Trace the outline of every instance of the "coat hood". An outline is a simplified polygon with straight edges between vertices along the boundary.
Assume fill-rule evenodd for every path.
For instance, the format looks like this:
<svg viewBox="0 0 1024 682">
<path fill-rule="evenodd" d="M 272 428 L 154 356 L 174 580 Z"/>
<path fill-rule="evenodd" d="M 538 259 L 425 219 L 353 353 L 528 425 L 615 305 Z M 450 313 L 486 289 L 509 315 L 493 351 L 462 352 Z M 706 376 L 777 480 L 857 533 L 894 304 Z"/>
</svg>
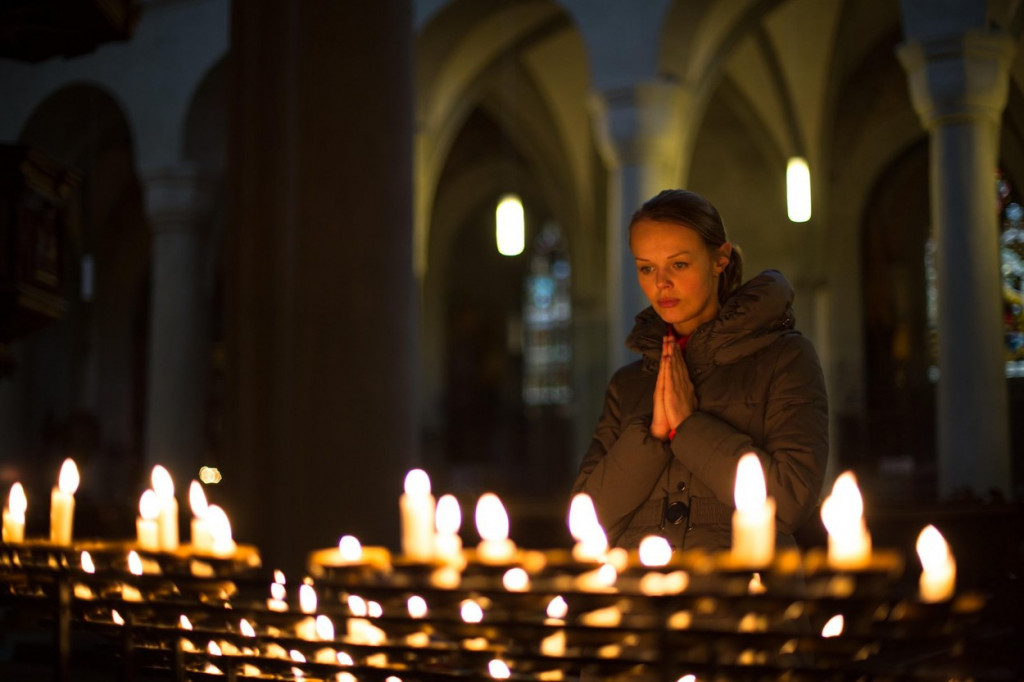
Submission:
<svg viewBox="0 0 1024 682">
<path fill-rule="evenodd" d="M 708 364 L 731 364 L 762 349 L 796 326 L 792 306 L 794 295 L 792 287 L 786 278 L 777 270 L 766 270 L 742 285 L 724 302 L 716 318 L 700 326 L 691 336 L 686 349 L 686 361 L 692 368 Z M 653 360 L 655 369 L 660 361 L 661 343 L 668 327 L 651 306 L 636 315 L 634 328 L 626 340 L 627 348 L 644 356 L 646 366 Z"/>
</svg>

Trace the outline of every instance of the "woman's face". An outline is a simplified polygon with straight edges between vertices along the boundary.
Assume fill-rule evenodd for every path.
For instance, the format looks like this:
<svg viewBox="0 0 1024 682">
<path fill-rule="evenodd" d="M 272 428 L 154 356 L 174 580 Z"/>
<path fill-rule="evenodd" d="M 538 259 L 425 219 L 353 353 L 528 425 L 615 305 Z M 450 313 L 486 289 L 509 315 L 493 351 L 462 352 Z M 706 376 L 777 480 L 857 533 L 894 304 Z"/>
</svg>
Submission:
<svg viewBox="0 0 1024 682">
<path fill-rule="evenodd" d="M 630 244 L 635 259 L 639 284 L 656 312 L 682 336 L 688 336 L 701 324 L 714 318 L 718 311 L 718 277 L 727 264 L 731 253 L 731 244 L 726 243 L 716 249 L 710 249 L 694 229 L 673 223 L 642 220 L 632 226 Z"/>
</svg>

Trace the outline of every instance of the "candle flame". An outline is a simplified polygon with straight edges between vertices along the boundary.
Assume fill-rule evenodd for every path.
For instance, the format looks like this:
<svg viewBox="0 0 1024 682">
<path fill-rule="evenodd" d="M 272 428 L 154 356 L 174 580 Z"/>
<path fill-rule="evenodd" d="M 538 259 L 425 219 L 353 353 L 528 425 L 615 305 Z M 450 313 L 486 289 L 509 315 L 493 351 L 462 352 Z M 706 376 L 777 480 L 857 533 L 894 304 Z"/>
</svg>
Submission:
<svg viewBox="0 0 1024 682">
<path fill-rule="evenodd" d="M 286 584 L 286 577 L 284 573 L 279 569 L 275 569 L 273 573 L 273 581 L 282 585 Z"/>
<path fill-rule="evenodd" d="M 339 540 L 338 548 L 343 561 L 350 562 L 357 562 L 361 560 L 363 551 L 360 541 L 355 537 L 351 535 L 344 535 Z"/>
<path fill-rule="evenodd" d="M 79 472 L 76 463 L 70 458 L 66 458 L 63 463 L 59 474 L 58 487 L 61 492 L 70 495 L 74 494 L 78 489 L 80 482 Z"/>
<path fill-rule="evenodd" d="M 131 550 L 128 555 L 128 568 L 130 573 L 137 576 L 143 574 L 143 567 L 141 559 L 139 555 L 135 550 Z"/>
<path fill-rule="evenodd" d="M 407 474 L 404 483 L 404 492 L 411 497 L 420 497 L 429 495 L 431 492 L 431 483 L 428 475 L 423 469 L 412 469 Z"/>
<path fill-rule="evenodd" d="M 336 656 L 339 665 L 348 666 L 354 666 L 354 660 L 351 655 L 346 652 L 339 651 Z"/>
<path fill-rule="evenodd" d="M 760 460 L 755 453 L 745 453 L 738 462 L 734 495 L 735 503 L 737 511 L 752 513 L 760 509 L 765 505 L 767 496 L 764 474 Z"/>
<path fill-rule="evenodd" d="M 481 538 L 490 541 L 502 541 L 508 538 L 509 530 L 509 520 L 505 508 L 496 494 L 488 492 L 483 494 L 478 500 L 475 512 L 475 519 L 477 530 Z"/>
<path fill-rule="evenodd" d="M 244 618 L 242 618 L 239 623 L 240 631 L 243 636 L 251 638 L 256 636 L 255 630 L 251 624 Z"/>
<path fill-rule="evenodd" d="M 167 469 L 161 465 L 157 464 L 152 470 L 151 479 L 152 487 L 158 497 L 162 500 L 167 500 L 174 497 L 174 486 L 173 481 Z"/>
<path fill-rule="evenodd" d="M 322 641 L 332 641 L 335 637 L 335 632 L 333 622 L 325 615 L 318 615 L 315 622 L 315 628 L 318 638 Z"/>
<path fill-rule="evenodd" d="M 503 577 L 503 585 L 506 590 L 513 592 L 521 592 L 529 589 L 529 577 L 526 571 L 518 566 L 507 570 Z"/>
<path fill-rule="evenodd" d="M 25 513 L 27 509 L 27 498 L 23 487 L 20 482 L 15 482 L 11 487 L 8 499 L 8 509 L 13 519 L 24 524 L 25 518 Z"/>
<path fill-rule="evenodd" d="M 837 478 L 833 486 L 831 494 L 823 502 L 821 508 L 821 518 L 829 533 L 833 535 L 838 535 L 855 528 L 859 525 L 863 517 L 863 500 L 853 472 L 847 470 Z"/>
<path fill-rule="evenodd" d="M 565 599 L 560 594 L 549 601 L 546 611 L 546 615 L 550 618 L 559 619 L 564 619 L 568 612 L 568 605 Z"/>
<path fill-rule="evenodd" d="M 578 493 L 573 498 L 570 505 L 568 524 L 571 536 L 578 541 L 577 550 L 583 554 L 577 556 L 581 559 L 598 559 L 607 551 L 607 537 L 600 523 L 591 497 L 585 493 Z"/>
<path fill-rule="evenodd" d="M 222 656 L 222 650 L 220 646 L 214 641 L 210 640 L 207 647 L 208 652 L 213 656 Z"/>
<path fill-rule="evenodd" d="M 676 682 L 696 682 L 696 675 L 692 674 L 687 674 L 680 677 Z"/>
<path fill-rule="evenodd" d="M 666 539 L 660 536 L 651 535 L 643 538 L 639 546 L 639 558 L 642 564 L 649 567 L 665 566 L 670 561 L 672 553 L 672 548 Z"/>
<path fill-rule="evenodd" d="M 297 650 L 289 650 L 289 655 L 290 659 L 294 662 L 302 663 L 306 662 L 306 658 L 302 653 Z"/>
<path fill-rule="evenodd" d="M 511 673 L 509 666 L 503 661 L 499 659 L 492 659 L 488 665 L 488 671 L 492 678 L 497 679 L 510 679 Z"/>
<path fill-rule="evenodd" d="M 139 506 L 140 515 L 142 519 L 150 521 L 155 519 L 159 516 L 161 504 L 156 492 L 152 489 L 146 489 L 140 497 Z"/>
<path fill-rule="evenodd" d="M 308 584 L 301 584 L 299 591 L 299 596 L 300 610 L 306 614 L 311 614 L 315 612 L 317 607 L 317 596 L 313 587 Z"/>
<path fill-rule="evenodd" d="M 283 584 L 276 582 L 271 583 L 270 590 L 271 597 L 276 600 L 284 600 L 286 595 L 286 590 Z"/>
<path fill-rule="evenodd" d="M 417 595 L 409 596 L 407 603 L 407 607 L 410 617 L 414 619 L 420 619 L 426 616 L 428 609 L 425 599 Z"/>
<path fill-rule="evenodd" d="M 367 601 L 367 615 L 372 618 L 380 618 L 383 614 L 383 610 L 381 605 L 378 601 Z"/>
<path fill-rule="evenodd" d="M 193 513 L 197 518 L 203 518 L 207 511 L 208 507 L 207 499 L 201 483 L 197 480 L 191 480 L 189 491 L 190 506 Z"/>
<path fill-rule="evenodd" d="M 450 494 L 444 494 L 438 501 L 435 512 L 435 526 L 438 533 L 445 534 L 457 534 L 460 528 L 462 520 L 460 506 L 456 497 Z"/>
<path fill-rule="evenodd" d="M 117 625 L 124 625 L 125 622 L 122 616 L 114 609 L 112 609 L 111 612 L 112 621 Z"/>
<path fill-rule="evenodd" d="M 837 614 L 828 620 L 822 629 L 821 636 L 825 638 L 837 637 L 837 636 L 841 635 L 844 629 L 844 618 L 842 614 Z"/>
<path fill-rule="evenodd" d="M 469 623 L 480 623 L 483 619 L 483 609 L 477 602 L 471 599 L 467 599 L 462 601 L 460 605 L 460 614 L 464 622 Z"/>
<path fill-rule="evenodd" d="M 225 511 L 217 505 L 209 505 L 205 513 L 204 518 L 207 524 L 208 531 L 213 539 L 214 548 L 219 547 L 229 546 L 233 543 L 231 525 Z"/>
<path fill-rule="evenodd" d="M 607 587 L 613 586 L 617 582 L 618 573 L 615 567 L 611 563 L 606 563 L 597 568 L 597 581 L 600 586 Z"/>
<path fill-rule="evenodd" d="M 939 571 L 951 556 L 948 544 L 938 529 L 933 525 L 929 524 L 920 533 L 916 542 L 916 550 L 925 571 Z"/>
<path fill-rule="evenodd" d="M 358 617 L 366 617 L 367 613 L 367 605 L 365 600 L 361 597 L 357 595 L 350 595 L 347 600 L 347 604 L 352 615 Z"/>
<path fill-rule="evenodd" d="M 184 630 L 191 631 L 193 630 L 193 626 L 189 618 L 186 615 L 182 614 L 179 617 L 179 627 Z"/>
<path fill-rule="evenodd" d="M 80 561 L 83 572 L 90 574 L 94 574 L 96 570 L 91 554 L 87 551 L 83 550 L 81 553 Z"/>
</svg>

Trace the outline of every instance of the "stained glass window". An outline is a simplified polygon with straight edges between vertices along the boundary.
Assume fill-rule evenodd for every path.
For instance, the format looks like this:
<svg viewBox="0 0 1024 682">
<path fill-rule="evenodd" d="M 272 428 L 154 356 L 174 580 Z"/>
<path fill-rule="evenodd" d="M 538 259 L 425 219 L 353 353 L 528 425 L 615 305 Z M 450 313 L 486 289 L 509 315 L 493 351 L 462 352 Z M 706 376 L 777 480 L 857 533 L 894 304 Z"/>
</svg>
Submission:
<svg viewBox="0 0 1024 682">
<path fill-rule="evenodd" d="M 570 285 L 571 266 L 560 227 L 550 222 L 542 229 L 532 245 L 524 295 L 524 354 L 523 400 L 528 405 L 551 405 L 568 403 L 571 399 L 571 308 Z"/>
</svg>

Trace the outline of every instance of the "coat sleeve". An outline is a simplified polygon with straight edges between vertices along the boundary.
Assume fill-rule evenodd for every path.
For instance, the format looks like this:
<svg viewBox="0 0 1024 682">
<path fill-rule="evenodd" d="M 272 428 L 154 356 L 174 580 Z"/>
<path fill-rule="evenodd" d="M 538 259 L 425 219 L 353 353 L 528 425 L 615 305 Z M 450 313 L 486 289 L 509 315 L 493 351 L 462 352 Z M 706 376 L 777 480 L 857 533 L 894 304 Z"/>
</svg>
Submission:
<svg viewBox="0 0 1024 682">
<path fill-rule="evenodd" d="M 573 494 L 584 492 L 591 497 L 610 544 L 614 545 L 639 507 L 648 500 L 663 471 L 671 460 L 672 455 L 665 442 L 652 437 L 649 432 L 649 417 L 637 417 L 624 423 L 617 376 L 612 378 L 606 393 L 604 407 L 590 446 L 581 463 L 580 470 L 573 488 Z"/>
<path fill-rule="evenodd" d="M 768 495 L 776 499 L 778 531 L 792 534 L 808 519 L 818 502 L 828 455 L 828 406 L 824 379 L 818 358 L 811 343 L 799 334 L 786 337 L 785 345 L 776 357 L 767 397 L 763 448 L 756 447 L 751 437 L 712 414 L 697 410 L 678 427 L 672 446 L 674 456 L 709 487 L 720 502 L 733 506 L 736 468 L 740 457 L 747 452 L 758 453 L 765 475 Z"/>
</svg>

